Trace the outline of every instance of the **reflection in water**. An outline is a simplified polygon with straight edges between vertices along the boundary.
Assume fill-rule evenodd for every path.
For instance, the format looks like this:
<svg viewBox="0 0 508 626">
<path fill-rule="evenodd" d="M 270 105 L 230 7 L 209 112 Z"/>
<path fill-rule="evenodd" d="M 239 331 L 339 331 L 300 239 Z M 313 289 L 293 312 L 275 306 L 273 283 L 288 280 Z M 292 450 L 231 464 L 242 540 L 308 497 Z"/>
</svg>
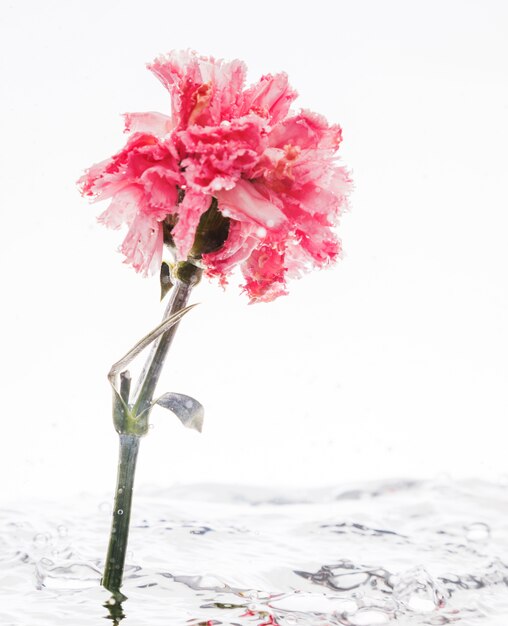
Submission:
<svg viewBox="0 0 508 626">
<path fill-rule="evenodd" d="M 125 574 L 124 595 L 114 598 L 99 585 L 111 512 L 95 498 L 42 505 L 27 503 L 0 512 L 0 624 L 7 626 L 35 623 L 39 626 L 98 626 L 106 617 L 113 626 L 162 625 L 311 626 L 371 626 L 394 623 L 415 626 L 447 624 L 462 626 L 504 626 L 508 609 L 508 527 L 505 522 L 508 498 L 505 486 L 473 481 L 458 483 L 418 483 L 407 481 L 293 493 L 225 486 L 182 487 L 164 491 L 138 492 Z"/>
<path fill-rule="evenodd" d="M 103 605 L 108 611 L 108 615 L 106 615 L 106 618 L 112 620 L 113 626 L 119 626 L 120 622 L 126 617 L 123 611 L 123 603 L 127 598 L 124 596 L 118 599 L 113 596 Z"/>
</svg>

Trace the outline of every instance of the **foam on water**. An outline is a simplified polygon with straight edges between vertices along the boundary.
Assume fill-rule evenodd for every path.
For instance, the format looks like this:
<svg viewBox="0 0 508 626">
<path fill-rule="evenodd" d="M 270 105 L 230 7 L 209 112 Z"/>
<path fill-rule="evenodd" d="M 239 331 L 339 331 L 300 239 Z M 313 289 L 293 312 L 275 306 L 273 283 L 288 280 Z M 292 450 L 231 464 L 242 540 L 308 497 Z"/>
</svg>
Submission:
<svg viewBox="0 0 508 626">
<path fill-rule="evenodd" d="M 69 501 L 23 503 L 0 511 L 0 624 L 6 626 L 33 624 L 44 626 L 101 624 L 106 616 L 115 624 L 125 616 L 122 625 L 227 625 L 372 626 L 394 623 L 406 626 L 454 624 L 461 626 L 505 626 L 508 622 L 508 487 L 479 481 L 420 483 L 403 481 L 342 488 L 292 492 L 228 486 L 198 486 L 136 492 L 123 592 L 130 598 L 122 605 L 108 604 L 109 594 L 99 586 L 112 512 L 109 503 L 89 496 Z"/>
</svg>

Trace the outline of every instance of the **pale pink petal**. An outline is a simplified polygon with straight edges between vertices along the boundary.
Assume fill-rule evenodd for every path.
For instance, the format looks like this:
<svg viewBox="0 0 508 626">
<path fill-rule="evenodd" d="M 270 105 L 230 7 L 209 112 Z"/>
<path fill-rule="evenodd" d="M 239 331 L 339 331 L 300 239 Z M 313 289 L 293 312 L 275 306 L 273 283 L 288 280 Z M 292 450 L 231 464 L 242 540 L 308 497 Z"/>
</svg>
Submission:
<svg viewBox="0 0 508 626">
<path fill-rule="evenodd" d="M 140 207 L 142 211 L 149 213 L 158 220 L 162 221 L 167 214 L 175 211 L 178 198 L 178 186 L 181 182 L 181 178 L 180 173 L 162 166 L 156 166 L 148 169 L 143 172 L 139 178 L 139 182 L 143 188 L 145 201 Z"/>
<path fill-rule="evenodd" d="M 276 228 L 282 225 L 286 219 L 283 211 L 260 192 L 260 187 L 257 188 L 253 183 L 245 180 L 240 180 L 233 189 L 219 191 L 216 195 L 220 211 L 226 216 L 242 221 L 250 221 L 270 229 Z"/>
<path fill-rule="evenodd" d="M 260 81 L 245 91 L 243 95 L 243 101 L 241 111 L 244 115 L 251 111 L 268 118 L 271 124 L 275 124 L 286 116 L 289 110 L 291 104 L 297 96 L 297 92 L 292 89 L 289 84 L 287 75 L 284 73 L 280 73 L 274 76 L 270 75 L 263 76 Z"/>
<path fill-rule="evenodd" d="M 93 201 L 104 199 L 110 197 L 125 185 L 125 181 L 120 181 L 114 186 L 111 177 L 107 177 L 107 170 L 113 160 L 110 158 L 95 164 L 88 168 L 85 172 L 79 179 L 77 183 L 80 189 L 81 194 L 88 197 Z"/>
<path fill-rule="evenodd" d="M 293 233 L 290 240 L 298 241 L 298 247 L 308 255 L 308 260 L 312 260 L 312 264 L 318 267 L 322 267 L 335 260 L 341 254 L 341 244 L 332 228 L 328 215 L 324 214 L 316 214 L 312 215 L 302 210 L 293 209 Z M 294 254 L 295 248 L 288 245 L 288 251 L 290 248 Z"/>
<path fill-rule="evenodd" d="M 244 63 L 238 60 L 227 63 L 221 61 L 214 64 L 210 80 L 213 87 L 213 92 L 210 104 L 210 112 L 211 118 L 214 124 L 218 124 L 223 120 L 231 120 L 235 117 L 239 117 L 238 108 L 238 104 L 240 100 L 245 79 L 246 67 Z"/>
<path fill-rule="evenodd" d="M 124 224 L 130 224 L 136 216 L 142 193 L 140 189 L 136 187 L 126 187 L 116 194 L 112 200 L 108 208 L 98 217 L 98 221 L 108 227 L 113 229 L 117 229 Z"/>
<path fill-rule="evenodd" d="M 326 176 L 319 179 L 316 184 L 313 180 L 304 184 L 296 184 L 284 190 L 285 207 L 296 205 L 313 216 L 324 216 L 324 220 L 318 222 L 329 226 L 336 224 L 337 218 L 347 207 L 347 199 L 352 187 L 352 183 L 347 171 L 340 166 L 329 170 Z"/>
<path fill-rule="evenodd" d="M 188 51 L 174 51 L 164 56 L 160 56 L 147 66 L 157 77 L 168 90 L 171 96 L 173 125 L 177 127 L 186 124 L 196 104 L 196 92 L 203 83 L 199 66 L 198 58 L 194 52 Z"/>
<path fill-rule="evenodd" d="M 293 175 L 296 181 L 298 181 L 298 185 L 304 185 L 308 183 L 315 184 L 319 184 L 323 181 L 327 181 L 334 166 L 333 162 L 327 154 L 321 154 L 317 151 L 308 151 L 302 155 L 293 166 Z"/>
<path fill-rule="evenodd" d="M 112 197 L 130 183 L 121 176 L 117 176 L 106 173 L 106 168 L 111 164 L 111 160 L 109 159 L 92 166 L 83 174 L 77 182 L 82 195 L 88 197 L 91 202 L 101 201 Z"/>
<path fill-rule="evenodd" d="M 130 264 L 134 267 L 136 271 L 144 274 L 153 273 L 159 270 L 162 258 L 163 236 L 162 225 L 153 218 L 139 212 L 130 226 L 128 233 L 119 250 L 125 255 L 125 262 Z"/>
<path fill-rule="evenodd" d="M 171 233 L 173 239 L 176 247 L 178 258 L 181 260 L 186 260 L 194 242 L 197 227 L 199 223 L 201 216 L 210 206 L 212 197 L 206 194 L 198 193 L 192 190 L 186 190 L 184 198 L 178 206 L 178 221 Z"/>
<path fill-rule="evenodd" d="M 249 296 L 251 302 L 269 302 L 279 296 L 287 293 L 285 281 L 285 273 L 286 273 L 284 249 L 279 246 L 265 244 L 253 251 L 246 262 L 242 264 L 242 271 L 246 280 L 244 287 Z"/>
<path fill-rule="evenodd" d="M 183 128 L 191 124 L 210 125 L 219 124 L 221 120 L 229 120 L 238 114 L 238 102 L 241 96 L 246 72 L 246 65 L 238 60 L 228 62 L 210 57 L 201 57 L 188 50 L 186 51 L 174 51 L 164 56 L 159 57 L 148 67 L 161 81 L 171 94 L 174 125 Z"/>
<path fill-rule="evenodd" d="M 158 137 L 163 137 L 171 131 L 172 127 L 171 118 L 158 112 L 144 112 L 138 113 L 135 112 L 123 114 L 125 125 L 125 132 L 133 133 L 137 132 L 153 134 Z"/>
<path fill-rule="evenodd" d="M 287 145 L 297 146 L 303 149 L 337 150 L 342 139 L 342 132 L 339 125 L 335 125 L 329 126 L 324 116 L 305 110 L 297 115 L 288 118 L 282 121 L 273 127 L 269 135 L 269 145 L 274 147 L 283 148 Z"/>
</svg>

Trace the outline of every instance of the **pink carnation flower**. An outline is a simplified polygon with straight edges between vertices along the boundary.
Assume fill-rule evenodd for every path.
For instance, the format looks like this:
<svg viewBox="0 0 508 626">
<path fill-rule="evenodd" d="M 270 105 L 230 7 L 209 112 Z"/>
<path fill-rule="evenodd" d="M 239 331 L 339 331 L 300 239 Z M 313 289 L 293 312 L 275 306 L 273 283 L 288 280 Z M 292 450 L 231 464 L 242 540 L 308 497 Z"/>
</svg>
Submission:
<svg viewBox="0 0 508 626">
<path fill-rule="evenodd" d="M 297 277 L 310 268 L 326 266 L 340 256 L 341 247 L 334 230 L 341 212 L 346 206 L 351 182 L 345 169 L 336 165 L 335 154 L 341 141 L 341 128 L 337 125 L 329 125 L 323 117 L 309 111 L 290 113 L 290 106 L 297 94 L 290 86 L 286 74 L 267 75 L 251 87 L 244 89 L 246 66 L 238 60 L 228 63 L 185 51 L 162 56 L 148 66 L 168 90 L 171 97 L 171 117 L 155 112 L 125 114 L 125 130 L 131 134 L 124 148 L 111 158 L 91 167 L 79 181 L 83 195 L 99 200 L 111 198 L 110 206 L 98 219 L 114 229 L 126 223 L 128 231 L 121 248 L 127 262 L 144 274 L 160 270 L 164 242 L 170 245 L 176 261 L 193 259 L 224 284 L 235 267 L 239 266 L 245 278 L 244 287 L 251 301 L 269 301 L 285 293 L 288 278 Z M 227 232 L 216 250 L 194 251 L 196 233 L 202 217 L 213 205 L 228 222 Z"/>
</svg>

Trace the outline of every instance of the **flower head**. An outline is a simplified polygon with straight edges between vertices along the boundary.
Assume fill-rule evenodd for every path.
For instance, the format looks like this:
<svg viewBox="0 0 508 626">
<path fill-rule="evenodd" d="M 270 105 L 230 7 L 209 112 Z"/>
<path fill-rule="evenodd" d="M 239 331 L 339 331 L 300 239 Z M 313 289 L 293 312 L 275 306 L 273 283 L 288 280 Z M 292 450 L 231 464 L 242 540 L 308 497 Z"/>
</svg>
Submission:
<svg viewBox="0 0 508 626">
<path fill-rule="evenodd" d="M 297 93 L 290 87 L 286 74 L 267 75 L 251 87 L 244 89 L 246 66 L 240 61 L 225 62 L 186 51 L 171 53 L 154 61 L 149 68 L 169 91 L 171 98 L 171 116 L 153 112 L 125 114 L 125 129 L 130 135 L 124 148 L 112 157 L 91 167 L 79 181 L 83 194 L 96 200 L 111 199 L 109 207 L 98 219 L 114 229 L 125 223 L 129 229 L 120 250 L 137 271 L 147 274 L 160 268 L 164 243 L 173 251 L 175 261 L 192 260 L 225 284 L 234 267 L 239 266 L 245 279 L 244 288 L 251 301 L 269 301 L 285 293 L 288 278 L 297 277 L 310 268 L 326 266 L 340 255 L 341 247 L 334 231 L 339 215 L 346 205 L 351 182 L 345 169 L 337 165 L 335 154 L 341 141 L 341 128 L 337 125 L 329 125 L 323 117 L 309 111 L 289 112 Z"/>
</svg>

